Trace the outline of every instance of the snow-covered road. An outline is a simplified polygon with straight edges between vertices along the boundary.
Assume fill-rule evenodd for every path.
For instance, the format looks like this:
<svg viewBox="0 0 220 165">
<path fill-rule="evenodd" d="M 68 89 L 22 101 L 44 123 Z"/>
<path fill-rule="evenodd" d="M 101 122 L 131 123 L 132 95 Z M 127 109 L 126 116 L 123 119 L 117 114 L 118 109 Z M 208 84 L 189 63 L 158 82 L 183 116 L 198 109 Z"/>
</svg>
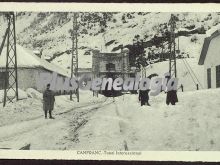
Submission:
<svg viewBox="0 0 220 165">
<path fill-rule="evenodd" d="M 96 150 L 100 149 L 109 150 L 130 150 L 153 151 L 167 150 L 172 151 L 220 151 L 220 129 L 220 113 L 219 109 L 220 103 L 219 99 L 220 95 L 219 89 L 215 89 L 213 90 L 205 90 L 189 92 L 178 92 L 179 102 L 176 106 L 169 106 L 165 105 L 166 95 L 163 93 L 155 97 L 151 97 L 150 102 L 151 106 L 140 106 L 137 95 L 130 95 L 128 94 L 114 99 L 114 103 L 106 107 L 102 108 L 91 116 L 86 125 L 79 130 L 77 138 L 79 139 L 78 142 L 66 147 L 70 149 L 92 149 Z"/>
<path fill-rule="evenodd" d="M 106 98 L 102 96 L 98 98 L 85 95 L 81 103 L 72 103 L 61 97 L 56 98 L 56 107 L 54 111 L 55 120 L 44 119 L 42 113 L 40 116 L 38 111 L 32 114 L 32 118 L 28 113 L 27 118 L 19 116 L 20 112 L 12 116 L 12 122 L 3 119 L 0 126 L 0 148 L 5 149 L 18 149 L 30 143 L 30 149 L 57 150 L 131 150 L 152 151 L 157 150 L 202 151 L 220 151 L 220 113 L 219 109 L 220 103 L 219 99 L 220 93 L 219 89 L 212 90 L 205 90 L 189 92 L 178 92 L 179 102 L 176 106 L 167 106 L 165 103 L 166 94 L 162 93 L 155 97 L 150 97 L 150 102 L 151 106 L 140 106 L 137 95 L 126 94 L 122 96 L 114 98 Z M 19 100 L 18 107 L 15 112 L 21 108 L 23 104 Z M 11 112 L 5 115 L 10 117 Z M 27 109 L 29 109 L 28 104 L 25 104 Z M 35 102 L 35 107 L 39 104 Z M 23 106 L 23 111 L 27 112 Z M 0 114 L 4 118 L 4 113 Z M 25 116 L 25 112 L 20 114 Z"/>
<path fill-rule="evenodd" d="M 0 149 L 19 149 L 28 144 L 31 145 L 30 149 L 45 149 L 49 150 L 54 149 L 66 149 L 62 141 L 69 136 L 69 130 L 70 128 L 69 121 L 74 122 L 75 125 L 71 125 L 71 129 L 75 129 L 75 133 L 82 125 L 86 118 L 94 111 L 104 106 L 109 104 L 108 100 L 102 98 L 95 102 L 94 103 L 88 102 L 70 109 L 64 109 L 54 113 L 55 120 L 48 119 L 44 119 L 43 115 L 21 121 L 11 124 L 7 124 L 0 127 Z"/>
</svg>

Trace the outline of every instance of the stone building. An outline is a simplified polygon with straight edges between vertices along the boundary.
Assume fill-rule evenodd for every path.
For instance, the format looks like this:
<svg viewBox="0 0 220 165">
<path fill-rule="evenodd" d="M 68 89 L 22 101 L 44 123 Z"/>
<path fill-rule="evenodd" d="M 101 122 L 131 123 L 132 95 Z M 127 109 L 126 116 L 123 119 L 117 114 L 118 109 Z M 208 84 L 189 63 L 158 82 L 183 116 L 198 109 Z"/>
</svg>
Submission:
<svg viewBox="0 0 220 165">
<path fill-rule="evenodd" d="M 17 45 L 17 62 L 18 82 L 18 88 L 25 90 L 25 89 L 29 88 L 33 88 L 39 91 L 41 91 L 44 89 L 39 89 L 37 84 L 39 76 L 42 73 L 47 73 L 52 74 L 53 72 L 57 73 L 57 78 L 59 78 L 63 80 L 64 83 L 65 77 L 70 77 L 67 72 L 67 71 L 63 69 L 58 66 L 48 62 L 45 60 L 35 55 L 33 51 L 26 49 L 19 45 Z M 0 56 L 0 90 L 4 89 L 5 83 L 5 76 L 7 75 L 5 66 L 6 64 L 6 47 L 5 47 L 2 52 Z"/>
<path fill-rule="evenodd" d="M 115 78 L 120 77 L 124 78 L 129 77 L 130 73 L 129 58 L 128 53 L 129 53 L 128 49 L 125 49 L 120 52 L 122 53 L 107 53 L 96 50 L 93 51 L 92 64 L 92 70 L 94 77 L 105 78 L 103 77 L 110 78 Z"/>
<path fill-rule="evenodd" d="M 204 72 L 205 84 L 206 88 L 219 88 L 220 86 L 220 53 L 219 55 L 220 49 L 220 34 L 219 30 L 217 30 L 210 35 L 210 36 L 205 38 L 202 49 L 198 65 L 204 65 Z"/>
</svg>

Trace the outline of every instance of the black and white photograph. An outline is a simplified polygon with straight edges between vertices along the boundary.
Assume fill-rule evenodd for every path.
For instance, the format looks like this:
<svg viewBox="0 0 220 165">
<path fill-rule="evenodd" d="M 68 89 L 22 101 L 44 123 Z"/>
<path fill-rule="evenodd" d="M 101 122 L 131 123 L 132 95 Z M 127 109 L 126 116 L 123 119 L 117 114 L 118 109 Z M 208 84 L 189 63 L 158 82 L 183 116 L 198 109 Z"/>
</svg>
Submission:
<svg viewBox="0 0 220 165">
<path fill-rule="evenodd" d="M 0 151 L 15 150 L 77 150 L 83 152 L 82 150 L 97 151 L 104 151 L 108 155 L 115 151 L 220 151 L 220 54 L 220 12 L 103 12 L 79 12 L 72 11 L 68 12 L 0 11 Z"/>
</svg>

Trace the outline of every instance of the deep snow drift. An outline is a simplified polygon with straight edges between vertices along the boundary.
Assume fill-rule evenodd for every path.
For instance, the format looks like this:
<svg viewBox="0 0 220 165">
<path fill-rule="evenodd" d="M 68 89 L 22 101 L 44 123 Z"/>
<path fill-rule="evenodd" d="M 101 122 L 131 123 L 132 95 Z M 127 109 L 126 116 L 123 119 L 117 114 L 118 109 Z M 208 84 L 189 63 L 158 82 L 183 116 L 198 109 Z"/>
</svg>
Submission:
<svg viewBox="0 0 220 165">
<path fill-rule="evenodd" d="M 91 117 L 89 121 L 78 133 L 79 142 L 75 144 L 72 143 L 71 149 L 95 149 L 118 150 L 136 150 L 149 151 L 160 150 L 199 151 L 204 150 L 208 151 L 215 150 L 220 150 L 220 143 L 218 139 L 220 138 L 220 132 L 219 128 L 220 124 L 220 113 L 219 108 L 220 104 L 219 100 L 220 94 L 220 89 L 215 89 L 211 90 L 204 90 L 192 92 L 178 92 L 179 102 L 176 106 L 166 106 L 165 101 L 166 95 L 162 93 L 158 96 L 150 99 L 151 106 L 145 106 L 141 107 L 136 95 L 125 95 L 115 99 L 115 103 L 97 112 Z"/>
<path fill-rule="evenodd" d="M 106 98 L 100 95 L 98 97 L 92 97 L 92 92 L 86 91 L 80 91 L 81 101 L 80 103 L 69 101 L 69 96 L 57 96 L 54 112 L 55 120 L 44 119 L 42 111 L 41 95 L 36 93 L 33 89 L 29 89 L 27 93 L 29 97 L 27 99 L 21 100 L 13 104 L 8 104 L 4 109 L 0 103 L 1 108 L 0 115 L 1 115 L 0 130 L 0 148 L 5 149 L 18 149 L 26 144 L 31 144 L 30 149 L 52 149 L 65 150 L 88 149 L 94 150 L 98 149 L 107 150 L 131 150 L 152 151 L 156 150 L 195 151 L 216 151 L 220 150 L 220 143 L 218 139 L 220 138 L 220 116 L 219 105 L 220 89 L 215 89 L 184 92 L 178 92 L 179 101 L 176 106 L 168 106 L 165 104 L 166 94 L 162 93 L 155 97 L 150 97 L 150 102 L 151 106 L 140 106 L 137 95 L 126 94 L 122 96 L 114 98 Z"/>
<path fill-rule="evenodd" d="M 80 91 L 80 102 L 76 102 L 76 98 L 72 101 L 69 100 L 69 96 L 56 96 L 55 106 L 53 111 L 53 115 L 55 118 L 55 120 L 48 119 L 44 119 L 43 107 L 42 102 L 42 94 L 31 88 L 21 92 L 27 97 L 23 99 L 13 103 L 7 103 L 5 108 L 0 102 L 0 131 L 1 129 L 0 138 L 0 149 L 19 149 L 27 144 L 31 144 L 31 149 L 63 149 L 66 147 L 62 145 L 63 138 L 68 135 L 69 128 L 68 123 L 69 119 L 72 121 L 74 117 L 79 117 L 80 120 L 82 116 L 80 115 L 84 113 L 84 109 L 91 110 L 96 110 L 102 102 L 106 100 L 103 96 L 93 97 L 92 92 L 88 91 Z M 81 124 L 79 119 L 76 123 L 76 127 Z M 82 110 L 82 113 L 77 113 Z"/>
</svg>

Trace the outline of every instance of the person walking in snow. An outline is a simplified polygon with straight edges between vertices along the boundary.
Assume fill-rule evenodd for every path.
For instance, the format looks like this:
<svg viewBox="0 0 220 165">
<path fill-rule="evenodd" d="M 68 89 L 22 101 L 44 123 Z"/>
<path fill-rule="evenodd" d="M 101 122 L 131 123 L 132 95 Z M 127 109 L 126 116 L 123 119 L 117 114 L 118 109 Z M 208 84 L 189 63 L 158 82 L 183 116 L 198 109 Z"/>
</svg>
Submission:
<svg viewBox="0 0 220 165">
<path fill-rule="evenodd" d="M 150 90 L 140 90 L 139 93 L 139 101 L 141 102 L 141 106 L 148 104 L 146 105 L 150 106 L 149 101 L 148 103 L 149 99 L 149 95 L 148 94 Z"/>
<path fill-rule="evenodd" d="M 49 117 L 50 119 L 54 119 L 52 116 L 52 111 L 54 108 L 55 97 L 53 91 L 50 90 L 50 84 L 47 84 L 47 87 L 43 94 L 43 108 L 45 115 L 45 120 L 47 117 L 47 113 L 49 110 Z"/>
</svg>

